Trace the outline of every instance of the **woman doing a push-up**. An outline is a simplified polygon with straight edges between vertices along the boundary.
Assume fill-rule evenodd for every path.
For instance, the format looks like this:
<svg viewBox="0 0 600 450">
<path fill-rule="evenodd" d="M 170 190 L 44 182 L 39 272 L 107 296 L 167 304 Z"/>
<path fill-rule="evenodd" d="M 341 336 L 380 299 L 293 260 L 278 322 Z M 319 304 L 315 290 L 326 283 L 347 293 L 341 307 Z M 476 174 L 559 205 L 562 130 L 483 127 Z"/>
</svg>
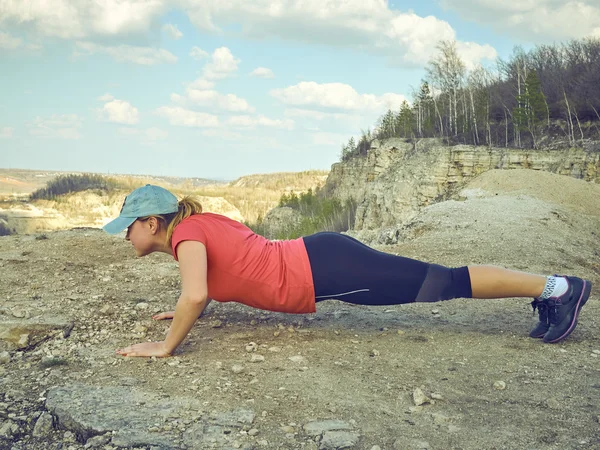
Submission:
<svg viewBox="0 0 600 450">
<path fill-rule="evenodd" d="M 158 186 L 147 185 L 133 191 L 126 198 L 119 216 L 103 227 L 109 234 L 116 234 L 127 229 L 126 239 L 132 243 L 139 257 L 158 251 L 170 254 L 179 262 L 182 290 L 174 312 L 158 314 L 155 319 L 173 318 L 173 322 L 164 341 L 139 343 L 116 351 L 123 356 L 167 357 L 171 355 L 188 334 L 197 319 L 212 299 L 221 302 L 235 301 L 255 308 L 286 313 L 314 313 L 317 302 L 329 299 L 364 305 L 393 305 L 414 302 L 434 302 L 459 298 L 488 298 L 533 297 L 533 309 L 538 309 L 539 321 L 529 336 L 541 339 L 546 343 L 556 343 L 566 338 L 575 329 L 580 311 L 590 295 L 591 282 L 579 278 L 566 276 L 541 276 L 487 265 L 452 268 L 379 252 L 346 235 L 324 232 L 289 241 L 269 241 L 238 222 L 221 215 L 203 212 L 200 203 L 187 197 L 179 201 L 172 193 Z"/>
</svg>

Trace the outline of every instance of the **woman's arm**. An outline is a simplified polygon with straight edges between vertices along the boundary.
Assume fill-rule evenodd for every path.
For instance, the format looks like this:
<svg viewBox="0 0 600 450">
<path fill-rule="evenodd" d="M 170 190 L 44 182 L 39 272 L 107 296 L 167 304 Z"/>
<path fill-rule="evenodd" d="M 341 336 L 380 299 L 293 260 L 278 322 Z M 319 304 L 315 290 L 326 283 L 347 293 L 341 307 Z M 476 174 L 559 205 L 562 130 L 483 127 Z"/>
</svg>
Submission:
<svg viewBox="0 0 600 450">
<path fill-rule="evenodd" d="M 151 317 L 155 320 L 162 320 L 173 319 L 174 315 L 175 315 L 175 311 L 164 311 L 166 312 L 157 313 Z M 209 297 L 207 300 L 205 308 L 199 315 L 199 317 L 201 317 L 208 306 L 211 302 L 213 300 Z"/>
<path fill-rule="evenodd" d="M 129 356 L 169 356 L 185 338 L 193 326 L 198 317 L 208 305 L 207 270 L 207 258 L 205 245 L 196 241 L 183 241 L 177 247 L 177 253 L 182 283 L 182 292 L 176 306 L 173 320 L 165 341 L 159 342 L 137 344 L 117 351 L 120 355 Z"/>
</svg>

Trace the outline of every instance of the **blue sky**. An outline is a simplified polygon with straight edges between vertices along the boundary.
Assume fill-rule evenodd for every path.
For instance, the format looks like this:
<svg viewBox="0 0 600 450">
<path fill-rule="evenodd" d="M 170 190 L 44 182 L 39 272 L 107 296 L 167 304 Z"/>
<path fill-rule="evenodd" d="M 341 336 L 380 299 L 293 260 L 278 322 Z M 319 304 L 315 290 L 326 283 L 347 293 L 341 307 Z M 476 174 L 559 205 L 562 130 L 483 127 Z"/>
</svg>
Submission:
<svg viewBox="0 0 600 450">
<path fill-rule="evenodd" d="M 456 39 L 458 51 L 469 68 L 479 64 L 493 66 L 497 57 L 508 57 L 515 45 L 529 46 L 600 35 L 600 4 L 595 0 L 529 0 L 509 5 L 489 0 L 390 1 L 378 0 L 228 0 L 98 0 L 93 2 L 78 0 L 0 0 L 0 167 L 233 179 L 246 174 L 328 168 L 338 160 L 341 145 L 364 129 L 373 128 L 378 117 L 390 107 L 395 108 L 419 86 L 440 39 Z"/>
</svg>

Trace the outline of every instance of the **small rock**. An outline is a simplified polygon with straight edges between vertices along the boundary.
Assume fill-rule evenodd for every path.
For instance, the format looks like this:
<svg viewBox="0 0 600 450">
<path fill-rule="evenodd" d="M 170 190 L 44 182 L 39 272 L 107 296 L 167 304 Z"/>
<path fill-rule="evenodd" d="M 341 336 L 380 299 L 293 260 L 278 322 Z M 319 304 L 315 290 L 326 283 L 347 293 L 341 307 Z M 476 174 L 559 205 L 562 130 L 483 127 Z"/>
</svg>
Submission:
<svg viewBox="0 0 600 450">
<path fill-rule="evenodd" d="M 495 381 L 493 384 L 493 388 L 497 390 L 502 390 L 506 389 L 506 383 L 503 381 Z"/>
<path fill-rule="evenodd" d="M 215 320 L 210 322 L 210 326 L 213 328 L 221 328 L 223 326 L 223 322 L 220 320 Z"/>
<path fill-rule="evenodd" d="M 281 350 L 281 348 L 280 347 L 272 346 L 274 347 L 270 347 L 269 346 L 268 351 L 273 352 L 280 352 Z"/>
<path fill-rule="evenodd" d="M 12 309 L 12 316 L 16 318 L 25 318 L 26 314 L 25 310 L 18 309 L 14 309 L 13 311 Z"/>
<path fill-rule="evenodd" d="M 33 436 L 38 437 L 46 435 L 50 433 L 53 429 L 53 418 L 51 414 L 47 412 L 43 412 L 37 420 L 33 430 Z"/>
<path fill-rule="evenodd" d="M 326 420 L 310 422 L 304 425 L 304 430 L 308 435 L 313 436 L 317 436 L 329 431 L 349 430 L 353 428 L 349 423 L 339 420 Z"/>
<path fill-rule="evenodd" d="M 369 356 L 374 357 L 379 356 L 380 354 L 380 352 L 378 350 L 374 349 L 370 351 Z"/>
<path fill-rule="evenodd" d="M 251 428 L 253 429 L 248 430 L 248 435 L 251 436 L 255 436 L 259 434 L 259 430 L 255 428 Z"/>
<path fill-rule="evenodd" d="M 596 349 L 592 351 L 592 353 L 600 355 L 600 350 Z"/>
<path fill-rule="evenodd" d="M 21 334 L 17 343 L 19 349 L 20 348 L 24 348 L 29 346 L 29 339 L 30 335 L 26 333 L 25 334 Z"/>
<path fill-rule="evenodd" d="M 10 420 L 6 420 L 0 427 L 0 438 L 4 438 L 8 440 L 11 440 L 15 435 L 19 433 L 20 429 L 19 429 L 18 425 Z"/>
<path fill-rule="evenodd" d="M 140 310 L 144 310 L 148 309 L 149 305 L 148 303 L 144 302 L 140 302 L 135 305 L 135 308 Z"/>
<path fill-rule="evenodd" d="M 281 429 L 283 432 L 291 434 L 295 432 L 296 431 L 294 427 L 290 426 L 282 426 Z"/>
<path fill-rule="evenodd" d="M 431 415 L 434 421 L 434 423 L 439 424 L 439 425 L 449 423 L 451 420 L 451 418 L 443 414 L 439 413 L 432 413 Z"/>
<path fill-rule="evenodd" d="M 423 392 L 420 388 L 416 388 L 413 393 L 413 399 L 414 403 L 416 406 L 420 406 L 426 404 L 431 403 L 431 399 L 428 398 Z"/>
<path fill-rule="evenodd" d="M 329 431 L 325 432 L 321 441 L 320 450 L 333 450 L 349 448 L 353 447 L 357 445 L 360 438 L 360 436 L 358 433 L 342 431 Z"/>
<path fill-rule="evenodd" d="M 455 433 L 459 431 L 460 431 L 460 427 L 453 425 L 449 425 L 448 427 L 448 431 L 451 433 Z"/>
<path fill-rule="evenodd" d="M 305 360 L 305 358 L 303 356 L 299 355 L 295 355 L 287 358 L 293 362 L 297 363 L 304 362 Z"/>
<path fill-rule="evenodd" d="M 265 360 L 264 356 L 257 354 L 253 354 L 251 358 L 251 362 L 262 362 Z"/>
<path fill-rule="evenodd" d="M 84 448 L 88 449 L 89 448 L 98 448 L 103 446 L 109 443 L 112 437 L 108 434 L 104 434 L 106 435 L 95 436 L 87 440 L 86 444 L 85 444 Z"/>
<path fill-rule="evenodd" d="M 443 396 L 441 394 L 437 393 L 432 393 L 431 396 L 432 399 L 439 400 L 444 400 Z"/>
<path fill-rule="evenodd" d="M 253 352 L 257 351 L 258 347 L 258 345 L 254 342 L 250 342 L 250 343 L 246 345 L 245 350 L 246 348 L 246 352 Z"/>
<path fill-rule="evenodd" d="M 397 330 L 397 334 L 400 335 L 404 335 L 405 333 L 405 331 L 401 330 Z"/>
<path fill-rule="evenodd" d="M 145 326 L 140 324 L 138 324 L 133 328 L 133 332 L 136 333 L 146 333 L 148 330 L 149 329 Z"/>
<path fill-rule="evenodd" d="M 236 374 L 242 373 L 244 371 L 244 367 L 241 365 L 234 365 L 231 367 L 231 371 Z"/>
<path fill-rule="evenodd" d="M 4 352 L 0 352 L 0 364 L 5 364 L 9 363 L 11 358 L 9 352 L 7 351 L 2 351 Z"/>
<path fill-rule="evenodd" d="M 553 398 L 550 398 L 546 400 L 546 404 L 548 408 L 555 410 L 557 410 L 561 409 L 561 405 L 557 400 Z"/>
<path fill-rule="evenodd" d="M 381 450 L 381 447 L 377 445 L 373 445 L 375 446 L 372 446 L 370 450 Z"/>
<path fill-rule="evenodd" d="M 432 312 L 432 314 L 436 315 L 440 313 L 439 309 L 434 309 L 430 312 Z"/>
</svg>

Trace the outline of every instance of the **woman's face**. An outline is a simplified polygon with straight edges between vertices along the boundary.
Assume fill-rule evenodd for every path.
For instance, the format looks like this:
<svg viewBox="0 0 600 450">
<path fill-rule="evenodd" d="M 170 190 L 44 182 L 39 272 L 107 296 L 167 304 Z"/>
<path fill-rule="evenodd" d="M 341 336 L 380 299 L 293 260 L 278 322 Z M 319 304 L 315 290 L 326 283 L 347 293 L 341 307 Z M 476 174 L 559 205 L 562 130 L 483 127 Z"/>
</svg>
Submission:
<svg viewBox="0 0 600 450">
<path fill-rule="evenodd" d="M 154 251 L 154 239 L 155 233 L 153 233 L 151 220 L 144 220 L 136 219 L 127 229 L 127 233 L 125 239 L 131 242 L 135 250 L 138 257 L 145 256 Z"/>
</svg>

